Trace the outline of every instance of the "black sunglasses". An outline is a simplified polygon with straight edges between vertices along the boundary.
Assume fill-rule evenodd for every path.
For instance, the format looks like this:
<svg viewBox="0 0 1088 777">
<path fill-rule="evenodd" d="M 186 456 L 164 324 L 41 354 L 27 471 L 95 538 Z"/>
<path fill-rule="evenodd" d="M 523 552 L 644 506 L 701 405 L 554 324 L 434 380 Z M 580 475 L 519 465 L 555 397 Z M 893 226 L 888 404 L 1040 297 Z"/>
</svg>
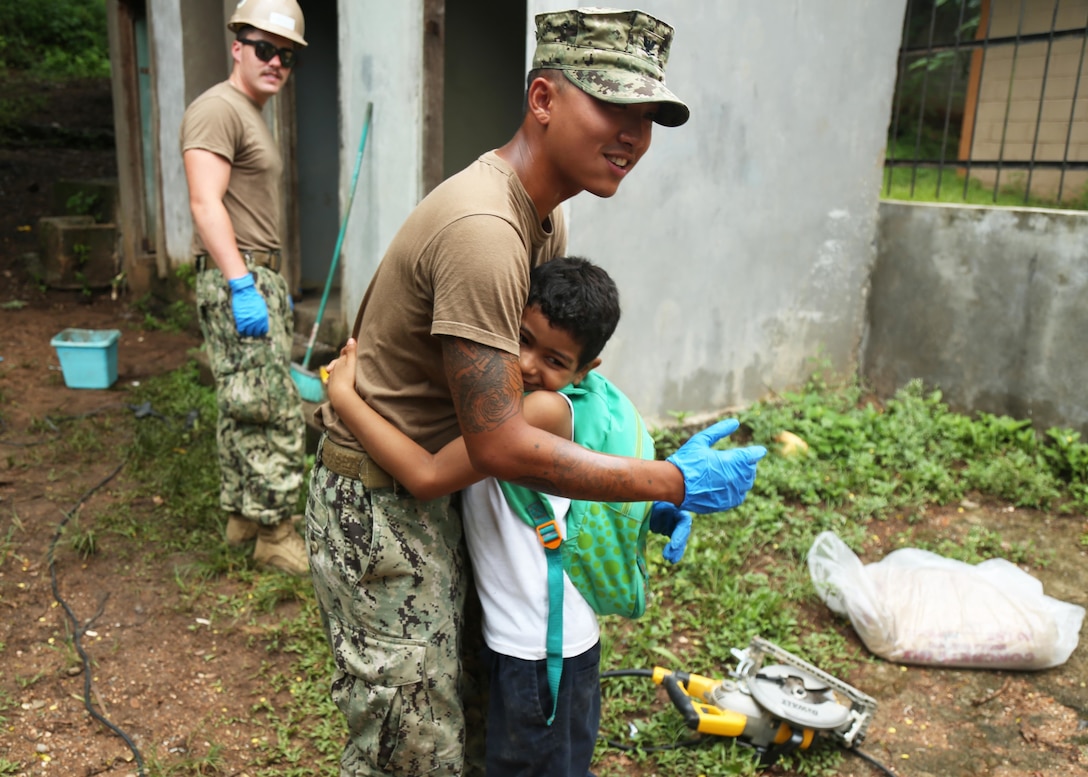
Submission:
<svg viewBox="0 0 1088 777">
<path fill-rule="evenodd" d="M 295 64 L 297 56 L 297 52 L 293 49 L 289 48 L 278 48 L 268 41 L 262 40 L 253 40 L 240 37 L 235 39 L 244 44 L 253 46 L 258 59 L 267 63 L 278 55 L 282 67 L 289 69 L 293 68 Z"/>
</svg>

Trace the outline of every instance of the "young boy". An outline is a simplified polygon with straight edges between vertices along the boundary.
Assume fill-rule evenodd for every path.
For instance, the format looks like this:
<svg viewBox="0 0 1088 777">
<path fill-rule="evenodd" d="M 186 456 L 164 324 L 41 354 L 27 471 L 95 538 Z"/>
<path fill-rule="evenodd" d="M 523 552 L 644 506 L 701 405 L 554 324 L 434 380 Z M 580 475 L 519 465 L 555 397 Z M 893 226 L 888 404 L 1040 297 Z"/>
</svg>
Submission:
<svg viewBox="0 0 1088 777">
<path fill-rule="evenodd" d="M 490 677 L 486 761 L 487 775 L 587 775 L 599 724 L 599 630 L 596 614 L 565 575 L 563 585 L 563 669 L 557 698 L 552 700 L 545 663 L 549 597 L 545 554 L 535 529 L 512 512 L 498 481 L 473 471 L 461 437 L 432 455 L 397 430 L 368 406 L 355 392 L 355 341 L 350 341 L 332 367 L 327 393 L 336 411 L 378 464 L 418 499 L 430 499 L 463 487 L 463 509 L 466 538 L 483 610 L 484 656 Z M 620 315 L 618 292 L 607 272 L 582 258 L 558 258 L 533 270 L 520 329 L 520 366 L 525 389 L 523 411 L 531 424 L 569 439 L 573 432 L 572 401 L 558 390 L 581 383 L 601 362 L 599 354 L 614 331 Z M 654 529 L 659 521 L 687 526 L 691 519 L 666 503 L 655 509 Z M 571 499 L 546 495 L 563 537 Z"/>
</svg>

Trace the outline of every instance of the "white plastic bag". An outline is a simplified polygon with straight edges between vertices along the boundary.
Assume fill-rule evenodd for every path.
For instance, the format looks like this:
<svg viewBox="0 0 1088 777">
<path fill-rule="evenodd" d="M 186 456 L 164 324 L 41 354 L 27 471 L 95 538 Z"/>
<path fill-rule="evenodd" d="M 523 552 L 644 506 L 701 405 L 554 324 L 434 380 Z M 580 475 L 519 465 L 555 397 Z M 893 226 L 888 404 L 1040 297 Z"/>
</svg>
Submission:
<svg viewBox="0 0 1088 777">
<path fill-rule="evenodd" d="M 1041 582 L 1005 559 L 991 559 L 974 566 L 918 549 L 896 549 L 880 561 L 865 565 L 835 533 L 825 531 L 816 538 L 808 554 L 809 573 L 820 597 L 834 612 L 847 616 L 869 650 L 882 658 L 901 663 L 953 667 L 1025 670 L 1049 668 L 1064 663 L 1077 646 L 1085 608 L 1044 595 Z"/>
</svg>

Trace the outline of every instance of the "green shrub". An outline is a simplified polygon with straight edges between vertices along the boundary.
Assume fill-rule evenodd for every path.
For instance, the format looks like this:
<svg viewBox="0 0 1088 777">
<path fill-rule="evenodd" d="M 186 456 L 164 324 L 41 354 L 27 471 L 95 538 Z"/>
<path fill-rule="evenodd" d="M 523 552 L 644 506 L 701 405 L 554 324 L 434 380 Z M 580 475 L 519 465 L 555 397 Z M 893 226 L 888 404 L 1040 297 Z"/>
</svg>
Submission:
<svg viewBox="0 0 1088 777">
<path fill-rule="evenodd" d="M 0 30 L 4 30 L 0 42 L 0 68 L 25 71 L 38 76 L 58 78 L 109 77 L 108 35 L 104 0 L 0 0 Z"/>
</svg>

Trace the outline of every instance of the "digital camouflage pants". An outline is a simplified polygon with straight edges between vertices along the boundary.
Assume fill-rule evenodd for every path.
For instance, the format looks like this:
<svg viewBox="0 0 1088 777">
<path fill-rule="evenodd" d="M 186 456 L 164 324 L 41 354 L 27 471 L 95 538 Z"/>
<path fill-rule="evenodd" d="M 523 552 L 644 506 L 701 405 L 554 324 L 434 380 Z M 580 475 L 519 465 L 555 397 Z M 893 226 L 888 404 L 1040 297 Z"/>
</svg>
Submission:
<svg viewBox="0 0 1088 777">
<path fill-rule="evenodd" d="M 448 497 L 424 502 L 392 489 L 368 489 L 358 480 L 334 474 L 318 461 L 312 472 L 306 511 L 308 552 L 314 587 L 336 664 L 331 695 L 348 722 L 349 739 L 341 758 L 341 777 L 454 777 L 462 774 L 465 745 L 465 722 L 460 699 L 462 675 L 459 660 L 468 569 L 460 517 Z"/>
<path fill-rule="evenodd" d="M 300 396 L 290 374 L 293 322 L 286 281 L 280 274 L 263 267 L 252 268 L 256 285 L 269 309 L 269 332 L 263 337 L 241 337 L 237 332 L 232 311 L 230 289 L 222 273 L 213 267 L 197 274 L 196 293 L 199 319 L 215 381 L 218 411 L 217 436 L 220 477 L 220 505 L 223 510 L 264 525 L 274 525 L 290 517 L 296 507 L 303 479 L 305 429 Z"/>
</svg>

